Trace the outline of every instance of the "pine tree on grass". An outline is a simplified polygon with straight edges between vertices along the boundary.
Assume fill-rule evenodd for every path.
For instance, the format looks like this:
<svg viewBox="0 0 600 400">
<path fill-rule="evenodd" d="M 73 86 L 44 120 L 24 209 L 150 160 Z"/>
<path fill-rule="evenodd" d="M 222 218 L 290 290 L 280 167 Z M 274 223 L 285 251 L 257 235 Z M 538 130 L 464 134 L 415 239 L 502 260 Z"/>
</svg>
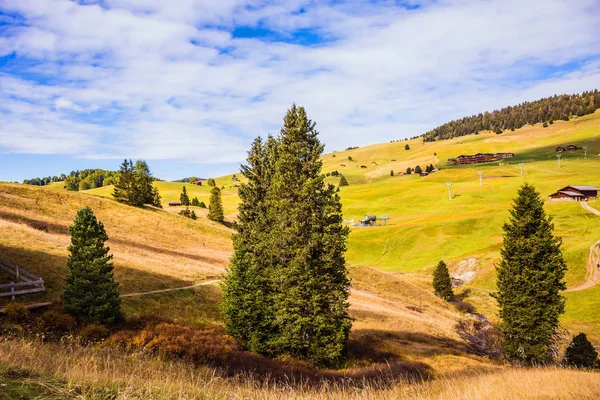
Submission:
<svg viewBox="0 0 600 400">
<path fill-rule="evenodd" d="M 341 175 L 339 186 L 341 187 L 345 186 L 349 186 L 349 184 L 347 180 L 344 175 Z"/>
<path fill-rule="evenodd" d="M 152 190 L 152 205 L 156 207 L 162 208 L 162 200 L 158 189 L 155 185 Z"/>
<path fill-rule="evenodd" d="M 221 190 L 217 187 L 213 187 L 211 190 L 209 205 L 209 209 L 208 216 L 209 219 L 218 222 L 223 222 L 224 218 L 224 214 L 223 209 L 221 197 Z"/>
<path fill-rule="evenodd" d="M 86 206 L 78 211 L 73 224 L 70 228 L 71 238 L 71 244 L 68 249 L 67 272 L 64 289 L 62 296 L 64 310 L 81 321 L 108 324 L 114 323 L 118 319 L 120 312 L 120 302 L 118 286 L 114 279 L 113 266 L 111 262 L 112 256 L 108 254 L 110 249 L 103 245 L 108 238 L 102 223 L 98 221 L 90 208 Z"/>
<path fill-rule="evenodd" d="M 241 184 L 238 231 L 234 237 L 234 254 L 223 286 L 223 309 L 226 316 L 226 327 L 229 334 L 245 341 L 247 349 L 271 356 L 290 356 L 308 360 L 316 365 L 330 365 L 340 361 L 345 356 L 351 321 L 348 315 L 349 282 L 344 257 L 348 228 L 343 225 L 339 192 L 333 185 L 326 185 L 321 171 L 323 146 L 319 141 L 314 122 L 308 119 L 304 108 L 293 105 L 286 115 L 280 135 L 265 142 L 255 141 L 248 157 L 248 164 L 243 171 L 248 183 Z"/>
<path fill-rule="evenodd" d="M 565 354 L 565 361 L 567 365 L 582 368 L 594 368 L 598 358 L 598 354 L 594 347 L 587 338 L 586 333 L 581 333 L 574 337 Z"/>
<path fill-rule="evenodd" d="M 435 295 L 445 300 L 445 301 L 449 301 L 453 299 L 454 295 L 452 287 L 452 283 L 447 266 L 444 261 L 440 261 L 434 271 L 433 276 L 433 286 Z"/>
<path fill-rule="evenodd" d="M 567 268 L 561 250 L 561 239 L 553 235 L 553 225 L 543 209 L 543 200 L 532 185 L 525 183 L 520 189 L 514 202 L 509 221 L 503 225 L 504 235 L 503 248 L 501 252 L 502 259 L 497 267 L 497 292 L 494 296 L 498 300 L 501 322 L 500 329 L 503 340 L 503 351 L 508 360 L 528 364 L 542 364 L 549 361 L 549 348 L 559 324 L 558 318 L 564 311 L 565 300 L 560 291 L 565 289 L 564 276 Z"/>
<path fill-rule="evenodd" d="M 183 186 L 182 192 L 180 195 L 180 202 L 182 206 L 188 206 L 190 205 L 190 201 L 189 197 L 187 193 L 187 190 L 185 186 Z"/>
</svg>

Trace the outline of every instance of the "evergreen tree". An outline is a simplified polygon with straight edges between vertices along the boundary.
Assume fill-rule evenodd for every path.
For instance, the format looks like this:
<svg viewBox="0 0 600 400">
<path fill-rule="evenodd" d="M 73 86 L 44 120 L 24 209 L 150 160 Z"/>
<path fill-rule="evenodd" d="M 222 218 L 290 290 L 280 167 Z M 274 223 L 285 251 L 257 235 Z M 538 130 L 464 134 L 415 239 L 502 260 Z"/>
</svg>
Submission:
<svg viewBox="0 0 600 400">
<path fill-rule="evenodd" d="M 208 218 L 214 221 L 219 222 L 223 222 L 224 218 L 221 196 L 221 190 L 217 187 L 212 187 L 210 196 L 209 207 Z"/>
<path fill-rule="evenodd" d="M 207 181 L 207 185 L 213 187 L 217 186 L 216 185 L 216 183 L 214 179 L 213 178 L 209 178 Z"/>
<path fill-rule="evenodd" d="M 188 196 L 186 187 L 184 185 L 182 191 L 182 192 L 180 195 L 180 202 L 182 206 L 189 206 L 190 204 L 189 196 Z"/>
<path fill-rule="evenodd" d="M 418 174 L 422 173 L 422 170 L 420 166 L 416 166 L 414 170 L 414 172 Z"/>
<path fill-rule="evenodd" d="M 409 144 L 405 144 L 405 150 L 410 150 L 410 148 Z"/>
<path fill-rule="evenodd" d="M 199 207 L 202 208 L 206 208 L 206 206 L 204 202 L 202 201 L 199 202 Z"/>
<path fill-rule="evenodd" d="M 410 175 L 412 172 L 412 170 L 409 166 L 406 171 L 406 174 Z"/>
<path fill-rule="evenodd" d="M 152 190 L 152 200 L 151 204 L 156 207 L 162 208 L 162 200 L 158 189 L 155 185 Z"/>
<path fill-rule="evenodd" d="M 347 180 L 344 175 L 341 175 L 339 186 L 341 187 L 344 186 L 349 186 L 349 184 Z"/>
<path fill-rule="evenodd" d="M 114 199 L 120 202 L 125 203 L 129 203 L 131 190 L 134 179 L 134 166 L 130 160 L 125 159 L 121 165 L 114 187 L 113 195 Z M 71 176 L 70 179 L 74 179 Z"/>
<path fill-rule="evenodd" d="M 269 337 L 275 330 L 273 309 L 269 303 L 272 291 L 270 280 L 270 273 L 272 268 L 268 242 L 270 223 L 266 218 L 267 210 L 266 195 L 271 182 L 276 151 L 276 141 L 271 137 L 265 142 L 259 137 L 253 142 L 247 158 L 247 165 L 242 165 L 241 171 L 247 182 L 240 185 L 239 192 L 240 202 L 238 210 L 238 220 L 235 226 L 236 232 L 233 236 L 234 253 L 222 284 L 223 297 L 222 309 L 225 316 L 227 333 L 245 342 L 249 350 L 262 353 L 267 353 Z"/>
<path fill-rule="evenodd" d="M 103 245 L 108 238 L 102 223 L 98 221 L 90 208 L 86 206 L 78 211 L 73 224 L 70 228 L 71 238 L 71 244 L 68 249 L 70 253 L 67 262 L 67 273 L 64 289 L 62 296 L 64 310 L 81 321 L 108 324 L 115 322 L 120 315 L 120 302 L 118 286 L 114 279 L 113 266 L 111 262 L 112 256 L 108 254 L 110 249 Z"/>
<path fill-rule="evenodd" d="M 558 316 L 564 312 L 564 299 L 560 292 L 565 289 L 564 276 L 567 268 L 561 250 L 561 239 L 553 235 L 553 225 L 543 209 L 543 200 L 532 185 L 525 183 L 520 189 L 513 205 L 509 222 L 503 225 L 504 237 L 501 262 L 497 267 L 497 292 L 495 296 L 499 305 L 499 315 L 502 321 L 500 328 L 503 339 L 503 352 L 509 360 L 522 362 L 526 364 L 539 364 L 547 361 L 551 342 L 558 326 Z"/>
<path fill-rule="evenodd" d="M 393 177 L 394 176 L 394 172 L 392 169 L 390 172 L 390 176 Z"/>
<path fill-rule="evenodd" d="M 445 300 L 445 301 L 449 301 L 453 299 L 454 295 L 452 287 L 452 283 L 447 266 L 444 261 L 440 261 L 434 271 L 433 276 L 433 286 L 435 295 Z"/>
<path fill-rule="evenodd" d="M 191 206 L 195 206 L 199 207 L 200 205 L 200 203 L 197 197 L 194 197 L 191 202 Z"/>
<path fill-rule="evenodd" d="M 351 323 L 347 313 L 349 283 L 343 254 L 348 230 L 342 223 L 341 204 L 337 190 L 333 185 L 326 185 L 321 170 L 321 156 L 323 148 L 318 139 L 314 123 L 307 118 L 305 110 L 294 105 L 285 116 L 284 125 L 277 139 L 270 139 L 260 152 L 252 150 L 250 156 L 259 152 L 258 162 L 249 158 L 249 167 L 243 174 L 254 179 L 241 188 L 240 220 L 234 242 L 235 252 L 224 287 L 224 301 L 230 335 L 246 339 L 250 349 L 270 355 L 289 355 L 307 359 L 316 364 L 328 364 L 337 362 L 344 356 Z M 251 321 L 245 327 L 243 320 Z"/>
<path fill-rule="evenodd" d="M 190 218 L 193 220 L 196 220 L 197 218 L 197 216 L 194 210 L 191 210 L 190 214 Z"/>
<path fill-rule="evenodd" d="M 135 183 L 132 189 L 135 193 L 132 193 L 130 205 L 141 206 L 145 204 L 153 204 L 154 197 L 153 184 L 152 186 L 153 179 L 148 164 L 143 160 L 137 160 L 134 167 L 134 179 Z"/>
<path fill-rule="evenodd" d="M 594 368 L 596 364 L 598 356 L 597 352 L 584 333 L 580 333 L 572 339 L 572 342 L 566 350 L 565 357 L 565 361 L 567 365 L 582 368 Z"/>
</svg>

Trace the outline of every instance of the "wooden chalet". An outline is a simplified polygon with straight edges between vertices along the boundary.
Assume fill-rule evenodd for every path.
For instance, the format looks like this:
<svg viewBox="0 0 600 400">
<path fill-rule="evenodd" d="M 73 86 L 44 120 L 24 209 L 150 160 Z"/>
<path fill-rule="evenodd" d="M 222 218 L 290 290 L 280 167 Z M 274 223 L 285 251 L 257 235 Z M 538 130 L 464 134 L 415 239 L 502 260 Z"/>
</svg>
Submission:
<svg viewBox="0 0 600 400">
<path fill-rule="evenodd" d="M 555 148 L 555 152 L 562 152 L 566 151 L 566 148 L 562 146 L 558 146 Z"/>
<path fill-rule="evenodd" d="M 575 145 L 568 145 L 567 148 L 568 151 L 575 151 L 581 149 L 581 148 Z"/>
<path fill-rule="evenodd" d="M 474 155 L 461 155 L 455 158 L 449 158 L 447 162 L 458 164 L 460 165 L 486 163 L 500 160 L 504 158 L 512 158 L 516 155 L 513 153 L 504 152 L 502 153 L 478 153 Z"/>
<path fill-rule="evenodd" d="M 550 199 L 555 200 L 567 200 L 582 201 L 586 201 L 591 198 L 598 198 L 598 192 L 600 189 L 592 186 L 587 186 L 569 186 L 565 187 L 550 195 Z"/>
<path fill-rule="evenodd" d="M 169 202 L 166 204 L 171 207 L 180 206 L 182 205 L 181 202 Z"/>
<path fill-rule="evenodd" d="M 582 148 L 572 144 L 571 144 L 567 146 L 557 146 L 555 149 L 556 152 L 573 151 L 579 150 L 582 149 Z"/>
</svg>

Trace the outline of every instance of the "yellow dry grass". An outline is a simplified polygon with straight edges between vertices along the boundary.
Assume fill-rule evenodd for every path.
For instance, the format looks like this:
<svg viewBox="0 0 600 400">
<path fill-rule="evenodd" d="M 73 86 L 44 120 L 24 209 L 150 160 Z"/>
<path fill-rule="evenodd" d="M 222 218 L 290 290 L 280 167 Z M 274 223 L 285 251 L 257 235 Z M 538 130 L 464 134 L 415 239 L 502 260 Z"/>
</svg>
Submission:
<svg viewBox="0 0 600 400">
<path fill-rule="evenodd" d="M 479 368 L 441 375 L 430 381 L 409 382 L 405 381 L 364 383 L 360 385 L 350 384 L 324 384 L 320 386 L 279 384 L 266 384 L 250 377 L 236 378 L 223 378 L 214 370 L 207 368 L 196 368 L 184 363 L 162 361 L 139 354 L 125 355 L 110 349 L 95 347 L 85 348 L 67 343 L 49 344 L 19 340 L 5 340 L 0 343 L 0 363 L 42 375 L 45 378 L 36 377 L 20 380 L 23 386 L 35 387 L 39 385 L 47 392 L 57 394 L 61 398 L 97 398 L 98 392 L 116 399 L 306 399 L 415 399 L 421 400 L 540 399 L 596 399 L 600 397 L 600 373 L 553 368 L 541 368 L 521 369 L 502 366 Z"/>
</svg>

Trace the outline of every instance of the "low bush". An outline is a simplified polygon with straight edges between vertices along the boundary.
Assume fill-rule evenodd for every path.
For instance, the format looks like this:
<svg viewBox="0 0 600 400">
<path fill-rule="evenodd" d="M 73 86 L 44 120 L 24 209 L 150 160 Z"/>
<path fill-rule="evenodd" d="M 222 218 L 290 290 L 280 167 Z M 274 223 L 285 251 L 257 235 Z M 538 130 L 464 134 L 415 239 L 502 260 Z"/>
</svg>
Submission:
<svg viewBox="0 0 600 400">
<path fill-rule="evenodd" d="M 157 324 L 149 323 L 141 331 L 124 330 L 112 335 L 107 342 L 108 345 L 131 351 L 139 350 L 160 356 L 167 359 L 181 359 L 199 365 L 206 365 L 216 367 L 226 367 L 232 352 L 237 349 L 236 342 L 224 333 L 223 328 L 214 326 L 201 329 L 189 326 L 178 325 L 166 322 L 162 322 Z"/>
<path fill-rule="evenodd" d="M 79 338 L 81 338 L 84 343 L 94 343 L 99 342 L 107 338 L 110 333 L 108 328 L 102 325 L 93 323 L 87 325 L 81 329 L 78 333 Z"/>
<path fill-rule="evenodd" d="M 38 329 L 43 333 L 53 336 L 61 336 L 72 332 L 76 327 L 76 321 L 74 317 L 59 310 L 55 309 L 50 309 L 42 314 L 37 321 Z"/>
<path fill-rule="evenodd" d="M 18 323 L 22 323 L 27 321 L 30 317 L 30 312 L 21 304 L 12 302 L 5 306 L 5 312 L 6 318 L 9 322 Z"/>
<path fill-rule="evenodd" d="M 474 318 L 470 318 L 468 319 L 461 319 L 455 327 L 455 331 L 468 345 L 469 351 L 474 354 L 489 358 L 498 358 L 502 355 L 501 348 L 501 338 L 499 332 L 490 324 Z"/>
<path fill-rule="evenodd" d="M 470 303 L 466 302 L 462 300 L 458 300 L 453 302 L 454 305 L 459 312 L 472 314 L 476 312 L 476 308 Z"/>
</svg>

